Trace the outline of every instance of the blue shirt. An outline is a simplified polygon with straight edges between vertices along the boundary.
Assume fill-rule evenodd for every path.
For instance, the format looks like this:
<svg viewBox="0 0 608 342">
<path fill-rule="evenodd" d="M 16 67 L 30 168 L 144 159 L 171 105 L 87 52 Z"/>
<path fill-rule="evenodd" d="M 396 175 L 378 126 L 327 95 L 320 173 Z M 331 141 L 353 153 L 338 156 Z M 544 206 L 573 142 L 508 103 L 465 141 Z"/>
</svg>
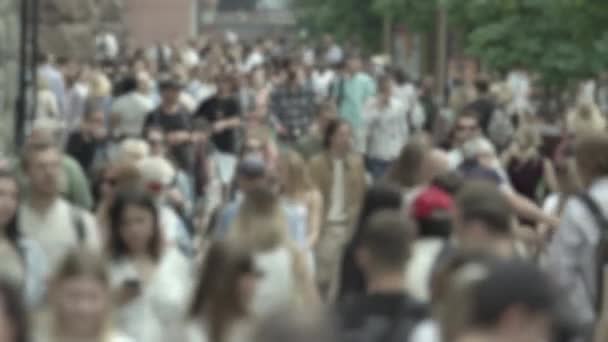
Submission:
<svg viewBox="0 0 608 342">
<path fill-rule="evenodd" d="M 238 198 L 230 203 L 220 210 L 213 234 L 213 238 L 220 240 L 226 238 L 233 223 L 238 214 L 240 207 L 242 203 L 242 199 Z M 307 238 L 306 229 L 302 229 L 302 225 L 306 225 L 306 222 L 303 223 L 301 217 L 297 211 L 293 210 L 290 206 L 282 205 L 282 208 L 286 216 L 290 237 L 300 246 L 305 245 Z"/>
</svg>

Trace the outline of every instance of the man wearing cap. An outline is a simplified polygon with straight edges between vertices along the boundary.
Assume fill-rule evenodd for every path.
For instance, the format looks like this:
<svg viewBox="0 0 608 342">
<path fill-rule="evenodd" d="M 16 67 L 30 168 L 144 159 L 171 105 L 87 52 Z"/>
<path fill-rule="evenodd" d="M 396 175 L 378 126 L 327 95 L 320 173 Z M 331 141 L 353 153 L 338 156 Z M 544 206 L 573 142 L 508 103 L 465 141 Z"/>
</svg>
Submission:
<svg viewBox="0 0 608 342">
<path fill-rule="evenodd" d="M 452 228 L 452 215 L 454 207 L 453 200 L 447 193 L 435 186 L 430 186 L 419 193 L 411 205 L 411 216 L 418 224 L 418 235 L 413 244 L 411 256 L 408 263 L 405 283 L 411 295 L 418 300 L 427 303 L 430 299 L 430 289 L 433 272 L 443 256 L 448 256 L 450 249 L 448 243 Z"/>
</svg>

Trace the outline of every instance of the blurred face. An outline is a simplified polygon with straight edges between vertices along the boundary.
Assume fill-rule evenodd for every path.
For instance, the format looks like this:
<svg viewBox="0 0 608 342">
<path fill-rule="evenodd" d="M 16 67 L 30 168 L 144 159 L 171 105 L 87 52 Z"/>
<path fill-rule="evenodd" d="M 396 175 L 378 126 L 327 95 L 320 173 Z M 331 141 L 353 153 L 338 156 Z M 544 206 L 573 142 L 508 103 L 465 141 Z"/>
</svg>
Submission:
<svg viewBox="0 0 608 342">
<path fill-rule="evenodd" d="M 362 63 L 360 59 L 358 58 L 353 58 L 349 60 L 347 65 L 348 67 L 348 71 L 352 72 L 353 73 L 361 71 L 362 67 Z"/>
<path fill-rule="evenodd" d="M 351 147 L 351 142 L 352 140 L 350 127 L 346 124 L 342 124 L 337 130 L 332 138 L 331 143 L 331 147 L 333 151 L 344 153 L 350 151 Z"/>
<path fill-rule="evenodd" d="M 27 167 L 27 173 L 31 188 L 35 192 L 41 195 L 52 196 L 57 195 L 59 191 L 59 183 L 61 175 L 61 163 L 59 151 L 53 148 L 51 148 L 43 151 L 35 152 L 33 154 L 29 159 Z"/>
<path fill-rule="evenodd" d="M 13 179 L 7 178 L 0 178 L 0 227 L 5 227 L 15 215 L 18 205 L 18 188 L 16 183 Z"/>
<path fill-rule="evenodd" d="M 150 152 L 152 156 L 163 156 L 165 152 L 165 141 L 163 132 L 157 130 L 153 130 L 148 133 L 147 141 L 150 147 Z"/>
<path fill-rule="evenodd" d="M 454 138 L 457 145 L 463 144 L 465 142 L 475 137 L 479 134 L 479 125 L 477 120 L 471 117 L 463 117 L 456 121 L 455 130 L 455 134 Z"/>
<path fill-rule="evenodd" d="M 54 298 L 54 304 L 55 314 L 62 328 L 66 328 L 73 334 L 83 337 L 95 337 L 102 333 L 109 310 L 110 297 L 109 293 L 109 289 L 98 280 L 90 276 L 78 276 L 62 280 L 57 289 Z"/>
<path fill-rule="evenodd" d="M 180 91 L 176 89 L 165 89 L 162 93 L 162 100 L 164 105 L 171 106 L 175 105 L 179 102 Z"/>
<path fill-rule="evenodd" d="M 121 229 L 120 231 L 122 240 L 124 241 L 131 253 L 139 254 L 146 253 L 150 241 L 154 235 L 155 225 L 153 214 L 145 208 L 135 205 L 128 205 L 123 214 Z"/>
<path fill-rule="evenodd" d="M 113 173 L 112 171 L 106 171 L 101 180 L 100 188 L 101 194 L 104 199 L 111 200 L 113 197 L 115 193 L 115 189 L 117 181 L 116 177 Z"/>
<path fill-rule="evenodd" d="M 499 330 L 501 335 L 505 337 L 505 340 L 527 342 L 547 342 L 551 341 L 551 327 L 550 320 L 545 315 L 536 313 L 534 314 L 529 312 L 520 306 L 515 306 L 507 310 L 499 324 Z"/>
<path fill-rule="evenodd" d="M 105 116 L 103 112 L 100 111 L 93 113 L 91 117 L 85 122 L 85 128 L 93 137 L 98 138 L 103 138 L 106 133 L 105 120 Z"/>
</svg>

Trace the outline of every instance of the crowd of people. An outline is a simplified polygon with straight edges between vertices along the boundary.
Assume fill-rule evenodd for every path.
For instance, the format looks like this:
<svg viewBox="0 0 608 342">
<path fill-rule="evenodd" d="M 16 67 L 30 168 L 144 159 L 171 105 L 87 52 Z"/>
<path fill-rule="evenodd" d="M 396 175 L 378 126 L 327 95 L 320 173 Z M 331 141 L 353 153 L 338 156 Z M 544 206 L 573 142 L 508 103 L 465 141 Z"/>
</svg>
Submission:
<svg viewBox="0 0 608 342">
<path fill-rule="evenodd" d="M 608 326 L 605 265 L 608 260 L 608 143 L 605 115 L 587 84 L 557 122 L 546 122 L 538 113 L 534 76 L 518 69 L 504 77 L 453 75 L 445 88 L 448 104 L 438 103 L 437 87 L 431 77 L 415 81 L 389 63 L 379 63 L 351 47 L 343 47 L 328 35 L 316 46 L 276 38 L 243 43 L 234 34 L 137 50 L 116 59 L 91 63 L 41 53 L 38 71 L 38 102 L 25 144 L 15 157 L 3 156 L 0 177 L 0 341 L 147 342 L 343 341 L 347 342 L 606 341 Z M 562 129 L 558 139 L 546 139 L 542 130 L 548 124 Z"/>
</svg>

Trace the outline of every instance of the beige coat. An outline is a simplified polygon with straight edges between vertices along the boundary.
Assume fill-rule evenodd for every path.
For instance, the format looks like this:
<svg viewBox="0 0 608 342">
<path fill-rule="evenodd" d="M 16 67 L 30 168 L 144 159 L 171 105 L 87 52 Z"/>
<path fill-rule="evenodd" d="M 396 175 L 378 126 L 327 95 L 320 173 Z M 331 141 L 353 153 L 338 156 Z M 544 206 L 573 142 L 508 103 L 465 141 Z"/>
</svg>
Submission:
<svg viewBox="0 0 608 342">
<path fill-rule="evenodd" d="M 362 157 L 356 154 L 351 154 L 346 158 L 345 167 L 345 191 L 347 222 L 346 222 L 349 227 L 353 226 L 358 215 L 366 188 L 365 175 L 365 171 Z M 310 171 L 313 181 L 320 190 L 323 197 L 323 222 L 327 219 L 329 208 L 332 202 L 331 196 L 333 177 L 333 166 L 332 159 L 327 152 L 323 152 L 313 157 L 309 162 Z M 323 224 L 322 227 L 327 226 Z"/>
</svg>

